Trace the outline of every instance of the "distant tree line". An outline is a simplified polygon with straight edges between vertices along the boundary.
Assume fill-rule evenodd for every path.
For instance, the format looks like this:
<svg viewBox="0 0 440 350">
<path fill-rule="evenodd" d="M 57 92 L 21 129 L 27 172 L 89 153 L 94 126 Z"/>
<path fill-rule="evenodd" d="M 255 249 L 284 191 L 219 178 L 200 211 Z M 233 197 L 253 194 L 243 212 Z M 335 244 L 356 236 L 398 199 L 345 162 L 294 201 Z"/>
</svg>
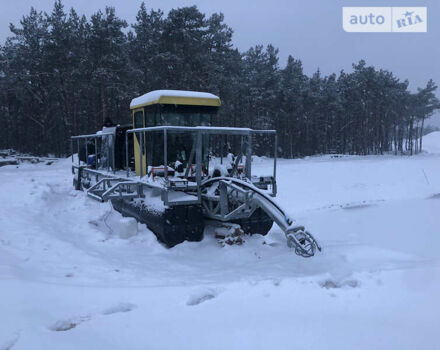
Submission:
<svg viewBox="0 0 440 350">
<path fill-rule="evenodd" d="M 11 36 L 0 48 L 0 147 L 41 154 L 67 155 L 69 151 L 69 136 L 76 134 L 93 133 L 100 128 L 107 117 L 118 123 L 130 123 L 129 103 L 132 98 L 154 89 L 178 89 L 207 91 L 221 96 L 223 105 L 214 125 L 227 126 L 277 129 L 279 137 L 279 155 L 283 157 L 297 157 L 319 153 L 378 154 L 391 151 L 412 154 L 421 150 L 424 122 L 440 105 L 435 93 L 437 87 L 431 79 L 425 87 L 412 94 L 408 89 L 408 81 L 401 81 L 390 72 L 369 66 L 363 61 L 353 65 L 353 71 L 323 76 L 319 70 L 310 77 L 304 74 L 301 61 L 290 56 L 285 67 L 279 67 L 278 50 L 271 45 L 265 47 L 258 45 L 243 53 L 232 46 L 232 29 L 226 25 L 222 13 L 207 17 L 194 6 L 171 10 L 167 16 L 160 10 L 149 10 L 142 4 L 134 24 L 130 26 L 109 7 L 94 14 L 88 19 L 72 9 L 67 13 L 60 1 L 56 1 L 50 15 L 33 9 L 23 17 L 19 26 L 10 25 Z M 268 154 L 267 145 L 263 142 L 257 145 L 257 153 Z"/>
</svg>

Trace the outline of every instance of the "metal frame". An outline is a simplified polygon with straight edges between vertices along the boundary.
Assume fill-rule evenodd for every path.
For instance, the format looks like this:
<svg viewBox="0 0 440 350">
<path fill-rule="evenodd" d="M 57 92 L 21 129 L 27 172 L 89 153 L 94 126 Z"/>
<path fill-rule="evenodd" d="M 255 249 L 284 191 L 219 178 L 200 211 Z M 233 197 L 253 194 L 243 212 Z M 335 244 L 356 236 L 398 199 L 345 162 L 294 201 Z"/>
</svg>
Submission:
<svg viewBox="0 0 440 350">
<path fill-rule="evenodd" d="M 251 166 L 251 161 L 253 145 L 253 135 L 260 134 L 270 134 L 274 135 L 274 162 L 273 179 L 276 183 L 277 149 L 277 136 L 275 130 L 254 130 L 247 128 L 213 127 L 192 127 L 170 126 L 158 126 L 154 127 L 149 127 L 127 130 L 125 137 L 125 144 L 128 145 L 128 134 L 137 134 L 140 140 L 139 164 L 141 165 L 140 174 L 140 178 L 144 177 L 143 170 L 143 137 L 144 133 L 150 133 L 163 131 L 164 139 L 164 156 L 163 154 L 164 164 L 165 178 L 168 179 L 168 153 L 167 136 L 168 132 L 185 132 L 195 134 L 196 138 L 195 148 L 196 166 L 196 178 L 197 186 L 200 187 L 202 178 L 201 170 L 202 160 L 202 135 L 240 135 L 247 138 L 245 154 L 246 156 L 245 171 L 245 175 L 250 181 L 252 177 Z M 126 159 L 126 164 L 127 178 L 129 175 L 129 162 L 127 154 Z M 193 153 L 192 149 L 188 163 L 192 163 Z M 223 153 L 221 156 L 221 164 L 223 161 Z M 188 171 L 185 171 L 185 178 L 188 174 Z M 128 155 L 128 146 L 127 153 Z"/>
<path fill-rule="evenodd" d="M 88 165 L 88 155 L 87 142 L 90 138 L 94 140 L 95 150 L 95 164 L 97 169 L 102 165 L 98 161 L 98 138 L 111 137 L 112 148 L 113 150 L 111 156 L 107 154 L 108 163 L 107 161 L 107 172 L 110 172 L 110 167 L 115 174 L 115 142 L 116 138 L 114 134 L 110 133 L 103 133 L 101 134 L 94 134 L 74 136 L 71 137 L 72 163 L 74 161 L 73 156 L 73 143 L 75 139 L 77 142 L 77 146 L 78 166 L 81 165 L 79 156 L 81 144 L 81 140 L 84 140 L 84 145 L 86 153 L 86 165 Z M 101 142 L 101 154 L 102 152 L 102 140 Z M 108 154 L 110 149 L 108 148 Z"/>
<path fill-rule="evenodd" d="M 132 129 L 127 130 L 125 135 L 126 155 L 125 169 L 127 178 L 116 177 L 109 177 L 110 167 L 115 175 L 115 153 L 114 148 L 116 136 L 111 133 L 95 134 L 75 136 L 71 137 L 71 147 L 73 151 L 73 142 L 77 140 L 78 165 L 73 167 L 72 170 L 82 167 L 82 172 L 90 183 L 92 174 L 95 178 L 94 184 L 88 191 L 89 196 L 99 200 L 105 200 L 103 194 L 110 199 L 117 192 L 119 197 L 142 197 L 144 193 L 143 187 L 157 188 L 152 184 L 141 180 L 147 174 L 143 174 L 144 142 L 144 133 L 163 132 L 164 140 L 164 152 L 163 156 L 164 162 L 165 182 L 162 187 L 162 199 L 165 206 L 197 204 L 202 203 L 201 185 L 204 178 L 202 172 L 202 158 L 203 148 L 202 136 L 207 135 L 237 135 L 246 140 L 242 144 L 241 154 L 237 157 L 237 161 L 241 160 L 242 154 L 246 155 L 245 169 L 244 173 L 246 178 L 252 181 L 251 160 L 253 145 L 253 135 L 264 134 L 274 135 L 274 164 L 272 184 L 272 197 L 276 194 L 277 137 L 275 130 L 253 130 L 249 128 L 208 127 L 157 126 Z M 168 148 L 167 137 L 170 132 L 190 133 L 195 135 L 195 141 L 192 148 L 188 163 L 182 183 L 188 179 L 190 167 L 195 159 L 196 171 L 195 178 L 196 184 L 192 186 L 186 181 L 185 187 L 168 178 Z M 88 168 L 87 162 L 88 158 L 87 141 L 93 138 L 95 143 L 95 153 L 96 165 L 98 170 L 98 138 L 112 136 L 113 149 L 111 162 L 107 163 L 107 174 Z M 140 174 L 138 182 L 141 186 L 137 188 L 138 193 L 135 195 L 129 191 L 123 191 L 127 186 L 126 182 L 133 178 L 130 174 L 128 142 L 129 134 L 137 135 L 140 143 L 139 161 L 140 167 Z M 170 201 L 169 196 L 169 190 L 185 191 L 196 195 L 196 199 L 185 201 Z M 83 144 L 86 149 L 86 163 L 83 167 L 79 158 L 81 140 L 85 140 Z M 223 161 L 223 151 L 220 159 Z M 112 189 L 109 193 L 105 191 Z"/>
</svg>

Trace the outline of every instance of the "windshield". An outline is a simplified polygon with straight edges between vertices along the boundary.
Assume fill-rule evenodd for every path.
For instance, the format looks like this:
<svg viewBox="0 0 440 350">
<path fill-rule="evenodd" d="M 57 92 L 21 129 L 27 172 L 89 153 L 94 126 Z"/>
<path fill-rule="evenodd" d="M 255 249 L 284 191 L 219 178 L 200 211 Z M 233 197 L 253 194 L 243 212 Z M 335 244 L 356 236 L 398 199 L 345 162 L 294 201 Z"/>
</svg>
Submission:
<svg viewBox="0 0 440 350">
<path fill-rule="evenodd" d="M 205 106 L 198 106 L 176 105 L 161 105 L 161 114 L 156 116 L 156 126 L 160 125 L 179 126 L 210 126 L 212 117 L 217 111 L 219 107 Z"/>
</svg>

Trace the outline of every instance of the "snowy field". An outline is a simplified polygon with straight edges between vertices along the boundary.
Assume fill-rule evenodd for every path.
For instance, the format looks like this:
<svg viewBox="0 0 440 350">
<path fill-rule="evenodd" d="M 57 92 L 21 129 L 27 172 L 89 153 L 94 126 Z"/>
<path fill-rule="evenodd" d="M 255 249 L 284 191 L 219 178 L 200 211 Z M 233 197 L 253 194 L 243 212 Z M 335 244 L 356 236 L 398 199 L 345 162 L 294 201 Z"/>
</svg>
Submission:
<svg viewBox="0 0 440 350">
<path fill-rule="evenodd" d="M 280 160 L 278 170 L 279 202 L 291 216 L 308 228 L 322 245 L 324 251 L 309 259 L 298 257 L 286 246 L 283 233 L 275 225 L 266 238 L 258 235 L 248 238 L 243 246 L 220 246 L 210 234 L 200 243 L 184 243 L 171 249 L 164 248 L 146 228 L 121 217 L 108 203 L 101 204 L 73 189 L 69 158 L 48 166 L 43 163 L 0 167 L 0 350 L 39 349 L 381 349 L 440 349 L 440 133 L 432 133 L 423 143 L 429 152 L 411 157 L 401 156 L 335 157 L 325 156 L 294 160 Z M 255 173 L 264 173 L 272 164 L 270 160 L 258 159 L 253 164 Z"/>
</svg>

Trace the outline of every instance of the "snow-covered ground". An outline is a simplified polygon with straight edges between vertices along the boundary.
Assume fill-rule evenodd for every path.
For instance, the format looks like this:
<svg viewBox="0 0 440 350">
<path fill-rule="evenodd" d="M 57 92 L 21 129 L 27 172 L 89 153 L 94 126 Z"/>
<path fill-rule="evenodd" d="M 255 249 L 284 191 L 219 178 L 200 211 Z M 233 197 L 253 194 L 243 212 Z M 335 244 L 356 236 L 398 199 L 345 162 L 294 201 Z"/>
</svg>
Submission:
<svg viewBox="0 0 440 350">
<path fill-rule="evenodd" d="M 200 243 L 184 243 L 171 249 L 164 248 L 146 228 L 120 216 L 108 203 L 101 204 L 86 197 L 84 193 L 73 190 L 69 158 L 51 165 L 22 163 L 19 167 L 12 165 L 0 168 L 0 350 L 13 349 L 424 349 L 439 349 L 440 274 L 440 153 L 440 135 L 430 135 L 423 146 L 432 152 L 411 157 L 395 156 L 339 157 L 324 156 L 278 162 L 279 203 L 300 223 L 304 223 L 322 245 L 324 251 L 309 259 L 299 257 L 286 247 L 282 231 L 275 226 L 266 238 L 258 235 L 246 239 L 245 245 L 221 247 L 210 234 Z M 268 172 L 272 160 L 256 159 L 253 164 L 255 173 Z"/>
</svg>

